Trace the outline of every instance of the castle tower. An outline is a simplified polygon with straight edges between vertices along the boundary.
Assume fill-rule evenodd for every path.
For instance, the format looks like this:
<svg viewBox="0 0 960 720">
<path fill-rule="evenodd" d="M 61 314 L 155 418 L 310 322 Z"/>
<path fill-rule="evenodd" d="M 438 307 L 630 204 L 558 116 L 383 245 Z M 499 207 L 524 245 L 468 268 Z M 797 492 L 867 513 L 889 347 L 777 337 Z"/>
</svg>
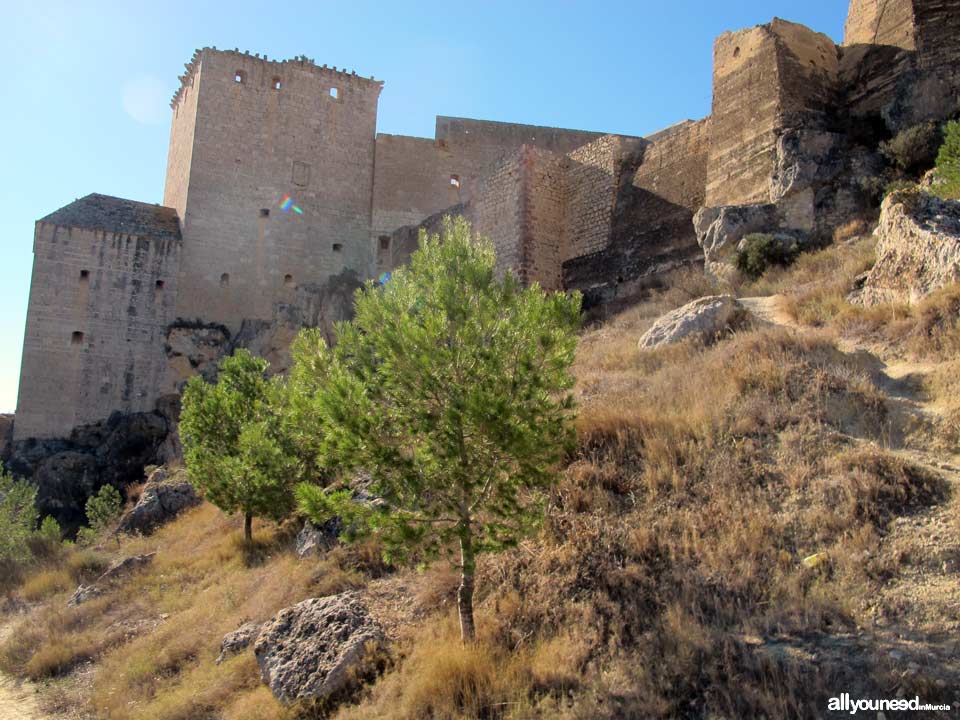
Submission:
<svg viewBox="0 0 960 720">
<path fill-rule="evenodd" d="M 295 287 L 320 283 L 332 276 L 352 269 L 362 280 L 370 274 L 372 260 L 370 232 L 377 106 L 382 82 L 316 65 L 305 58 L 278 62 L 242 53 L 205 48 L 196 52 L 172 101 L 173 112 L 164 203 L 177 210 L 182 228 L 183 249 L 176 315 L 223 323 L 235 331 L 243 318 L 270 319 L 275 302 L 289 302 Z"/>
</svg>

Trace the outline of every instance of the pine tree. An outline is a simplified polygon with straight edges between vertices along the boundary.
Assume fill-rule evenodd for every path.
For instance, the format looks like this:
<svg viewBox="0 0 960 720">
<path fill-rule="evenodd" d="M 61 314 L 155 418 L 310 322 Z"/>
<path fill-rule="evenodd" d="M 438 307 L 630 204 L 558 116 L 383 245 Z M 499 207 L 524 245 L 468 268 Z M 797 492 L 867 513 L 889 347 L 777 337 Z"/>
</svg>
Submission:
<svg viewBox="0 0 960 720">
<path fill-rule="evenodd" d="M 188 477 L 204 494 L 207 499 L 225 512 L 242 512 L 244 516 L 244 538 L 248 542 L 252 541 L 252 518 L 259 515 L 278 521 L 288 516 L 294 507 L 292 488 L 298 476 L 297 459 L 288 453 L 281 436 L 277 410 L 280 394 L 280 385 L 266 380 L 267 362 L 241 349 L 220 362 L 217 384 L 209 384 L 197 375 L 191 379 L 184 392 L 180 428 Z"/>
<path fill-rule="evenodd" d="M 473 597 L 477 557 L 516 543 L 542 519 L 543 490 L 555 482 L 560 461 L 573 439 L 570 367 L 574 358 L 581 297 L 546 292 L 536 285 L 523 290 L 510 274 L 498 280 L 492 242 L 473 238 L 467 221 L 446 219 L 442 238 L 421 235 L 421 245 L 407 267 L 397 270 L 383 287 L 369 283 L 356 296 L 354 321 L 337 326 L 337 343 L 331 351 L 317 331 L 305 333 L 298 344 L 297 364 L 308 363 L 317 381 L 316 393 L 306 405 L 317 426 L 322 460 L 329 467 L 365 469 L 373 479 L 368 490 L 382 500 L 372 506 L 352 502 L 350 491 L 331 492 L 315 484 L 297 488 L 302 510 L 320 523 L 336 512 L 352 530 L 376 530 L 391 553 L 459 551 L 460 584 L 458 599 L 462 640 L 474 640 Z"/>
</svg>

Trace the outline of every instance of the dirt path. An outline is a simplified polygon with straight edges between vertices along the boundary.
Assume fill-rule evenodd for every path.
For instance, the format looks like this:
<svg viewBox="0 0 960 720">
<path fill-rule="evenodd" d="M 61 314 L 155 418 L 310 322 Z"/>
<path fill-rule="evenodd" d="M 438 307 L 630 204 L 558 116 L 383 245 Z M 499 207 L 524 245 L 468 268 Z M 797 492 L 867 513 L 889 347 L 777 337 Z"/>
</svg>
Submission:
<svg viewBox="0 0 960 720">
<path fill-rule="evenodd" d="M 869 609 L 875 629 L 896 629 L 903 638 L 911 637 L 923 643 L 935 643 L 935 638 L 960 636 L 960 497 L 960 455 L 934 451 L 925 445 L 923 433 L 912 432 L 921 424 L 933 425 L 941 410 L 923 396 L 923 380 L 941 366 L 936 362 L 885 361 L 874 348 L 844 338 L 837 341 L 837 347 L 846 354 L 865 353 L 877 373 L 878 384 L 887 396 L 891 427 L 886 449 L 898 456 L 925 469 L 943 482 L 945 499 L 896 519 L 880 542 L 880 553 L 898 560 L 898 572 L 881 586 Z M 741 303 L 762 321 L 786 327 L 798 333 L 808 332 L 783 311 L 779 296 L 740 298 Z"/>
<path fill-rule="evenodd" d="M 51 717 L 41 712 L 38 700 L 38 688 L 33 683 L 21 682 L 0 673 L 0 717 L 4 720 L 49 720 Z M 12 632 L 11 626 L 0 624 L 0 643 Z"/>
</svg>

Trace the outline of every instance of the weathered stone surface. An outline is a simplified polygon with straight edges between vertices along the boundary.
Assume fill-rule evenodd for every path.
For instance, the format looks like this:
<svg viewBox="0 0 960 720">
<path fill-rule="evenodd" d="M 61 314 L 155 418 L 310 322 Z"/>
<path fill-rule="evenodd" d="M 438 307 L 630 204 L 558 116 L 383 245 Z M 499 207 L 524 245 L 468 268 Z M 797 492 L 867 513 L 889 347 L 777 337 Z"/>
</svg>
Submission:
<svg viewBox="0 0 960 720">
<path fill-rule="evenodd" d="M 703 207 L 695 215 L 693 221 L 698 243 L 703 250 L 706 270 L 711 273 L 723 275 L 722 266 L 728 264 L 727 257 L 745 236 L 752 233 L 773 231 L 779 227 L 780 219 L 776 206 L 772 204 L 712 207 Z"/>
<path fill-rule="evenodd" d="M 12 450 L 13 438 L 14 414 L 0 414 L 0 461 L 6 461 L 9 457 Z"/>
<path fill-rule="evenodd" d="M 861 289 L 851 294 L 850 300 L 868 306 L 892 302 L 915 303 L 941 287 L 960 281 L 960 201 L 945 201 L 921 191 L 902 191 L 889 194 L 882 204 L 880 220 L 875 233 L 877 238 L 876 261 Z"/>
<path fill-rule="evenodd" d="M 217 665 L 221 663 L 230 656 L 235 655 L 239 653 L 254 643 L 260 633 L 262 625 L 251 621 L 243 624 L 240 628 L 224 636 L 221 645 L 221 650 L 219 655 L 216 660 Z"/>
<path fill-rule="evenodd" d="M 150 476 L 135 506 L 122 516 L 116 532 L 149 534 L 157 527 L 171 520 L 184 510 L 199 504 L 201 500 L 192 484 L 183 478 L 168 479 L 165 468 L 158 468 Z"/>
<path fill-rule="evenodd" d="M 369 654 L 384 645 L 384 634 L 355 593 L 344 593 L 339 595 L 309 599 L 282 611 L 264 626 L 254 646 L 254 650 L 263 680 L 280 701 L 288 704 L 299 701 L 322 701 L 338 698 L 348 693 L 355 682 L 363 677 L 368 670 Z"/>
<path fill-rule="evenodd" d="M 95 585 L 88 586 L 80 584 L 74 594 L 68 600 L 67 607 L 75 607 L 101 596 L 103 594 L 103 590 Z"/>
<path fill-rule="evenodd" d="M 659 318 L 654 324 L 639 340 L 638 348 L 642 350 L 656 348 L 690 338 L 709 343 L 725 332 L 740 325 L 747 315 L 746 309 L 731 295 L 718 295 L 701 298 L 685 305 Z"/>
<path fill-rule="evenodd" d="M 296 539 L 296 550 L 298 557 L 303 558 L 317 555 L 323 551 L 330 549 L 336 542 L 341 530 L 341 523 L 339 518 L 333 518 L 319 527 L 314 526 L 310 521 L 306 521 Z"/>
<path fill-rule="evenodd" d="M 143 467 L 154 462 L 157 451 L 168 432 L 167 421 L 157 413 L 114 413 L 107 420 L 75 428 L 67 438 L 34 439 L 21 440 L 14 442 L 8 467 L 14 474 L 30 478 L 38 487 L 37 504 L 42 514 L 53 515 L 66 530 L 76 529 L 83 521 L 85 501 L 105 484 L 120 488 L 142 479 Z"/>
<path fill-rule="evenodd" d="M 68 607 L 74 607 L 89 601 L 104 594 L 108 585 L 121 579 L 132 572 L 146 566 L 154 560 L 156 552 L 147 554 L 142 554 L 128 557 L 113 564 L 91 585 L 87 586 L 81 585 L 67 603 Z"/>
</svg>

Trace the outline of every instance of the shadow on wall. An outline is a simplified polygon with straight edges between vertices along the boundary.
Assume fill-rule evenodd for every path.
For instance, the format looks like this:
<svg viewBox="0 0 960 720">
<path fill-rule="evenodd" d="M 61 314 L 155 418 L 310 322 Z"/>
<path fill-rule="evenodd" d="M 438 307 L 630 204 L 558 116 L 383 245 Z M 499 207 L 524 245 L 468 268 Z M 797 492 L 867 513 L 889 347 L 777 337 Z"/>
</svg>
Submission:
<svg viewBox="0 0 960 720">
<path fill-rule="evenodd" d="M 702 263 L 703 259 L 693 227 L 693 211 L 682 205 L 674 203 L 634 184 L 635 173 L 644 160 L 642 156 L 624 160 L 620 169 L 615 198 L 610 220 L 609 241 L 604 249 L 567 260 L 562 266 L 563 286 L 569 290 L 580 290 L 584 296 L 583 306 L 586 311 L 613 304 L 628 303 L 656 281 L 657 276 L 681 266 Z"/>
</svg>

